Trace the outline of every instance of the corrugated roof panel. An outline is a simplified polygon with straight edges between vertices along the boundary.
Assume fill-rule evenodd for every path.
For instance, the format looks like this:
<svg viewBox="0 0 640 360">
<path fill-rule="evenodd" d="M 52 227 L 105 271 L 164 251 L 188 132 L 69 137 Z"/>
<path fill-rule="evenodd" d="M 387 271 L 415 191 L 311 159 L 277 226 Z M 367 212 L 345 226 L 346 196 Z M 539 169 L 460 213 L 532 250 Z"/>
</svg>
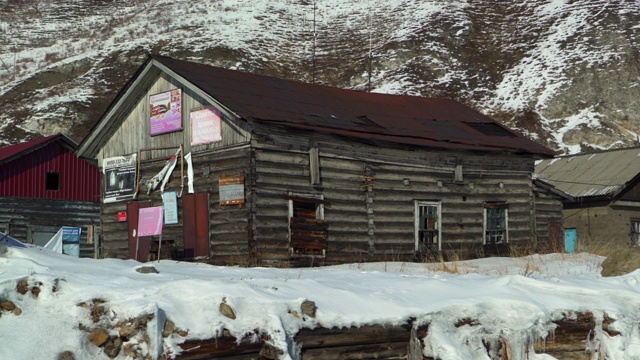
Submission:
<svg viewBox="0 0 640 360">
<path fill-rule="evenodd" d="M 626 185 L 640 173 L 640 147 L 581 154 L 540 161 L 536 166 L 536 176 L 552 184 L 558 189 L 574 197 L 613 196 L 626 187 Z"/>
<path fill-rule="evenodd" d="M 224 105 L 244 119 L 277 123 L 282 125 L 340 134 L 353 137 L 368 138 L 397 143 L 432 147 L 534 154 L 543 157 L 553 156 L 554 152 L 514 132 L 514 137 L 494 136 L 479 131 L 463 123 L 494 123 L 499 126 L 494 120 L 454 100 L 370 93 L 335 88 L 262 76 L 164 57 L 156 56 L 154 60 L 170 69 Z"/>
</svg>

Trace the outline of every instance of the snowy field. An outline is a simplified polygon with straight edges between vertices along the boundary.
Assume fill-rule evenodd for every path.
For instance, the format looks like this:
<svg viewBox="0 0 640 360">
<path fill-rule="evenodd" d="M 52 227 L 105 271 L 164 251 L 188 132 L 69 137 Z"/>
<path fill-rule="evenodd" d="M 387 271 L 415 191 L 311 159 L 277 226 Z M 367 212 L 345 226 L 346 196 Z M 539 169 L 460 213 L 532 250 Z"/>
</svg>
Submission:
<svg viewBox="0 0 640 360">
<path fill-rule="evenodd" d="M 554 254 L 516 258 L 496 258 L 435 264 L 395 263 L 350 264 L 332 267 L 287 269 L 220 267 L 203 264 L 166 261 L 143 264 L 130 260 L 74 258 L 34 247 L 5 242 L 0 247 L 0 303 L 9 301 L 22 310 L 18 316 L 9 311 L 0 311 L 0 359 L 56 359 L 63 351 L 73 351 L 77 359 L 110 359 L 100 348 L 88 342 L 86 328 L 93 326 L 89 309 L 77 305 L 101 298 L 109 308 L 108 321 L 113 323 L 150 314 L 155 318 L 147 324 L 148 342 L 133 338 L 128 340 L 154 357 L 163 352 L 179 353 L 178 336 L 161 337 L 165 317 L 175 323 L 176 327 L 188 331 L 188 339 L 211 338 L 225 329 L 238 337 L 257 329 L 270 334 L 274 346 L 287 351 L 287 339 L 305 327 L 344 327 L 371 324 L 402 324 L 412 317 L 419 323 L 429 324 L 429 335 L 424 340 L 423 354 L 441 359 L 488 359 L 481 341 L 482 333 L 500 333 L 514 344 L 544 338 L 552 332 L 549 321 L 558 319 L 563 312 L 591 312 L 600 320 L 605 314 L 614 320 L 612 327 L 623 335 L 610 336 L 600 332 L 599 339 L 602 359 L 640 359 L 640 337 L 638 331 L 640 315 L 640 270 L 624 276 L 607 278 L 599 276 L 603 257 L 589 254 Z M 315 301 L 317 309 L 315 319 L 292 316 L 290 310 L 299 308 L 305 300 Z M 30 285 L 38 284 L 41 290 L 37 297 L 31 293 L 21 294 L 15 288 L 26 279 Z M 482 332 L 469 326 L 456 328 L 452 325 L 464 318 L 477 319 L 483 326 Z M 511 354 L 514 359 L 554 359 L 546 354 L 528 354 L 515 352 Z M 235 320 L 221 315 L 218 307 L 224 301 L 236 312 Z M 159 273 L 141 273 L 135 270 L 151 264 Z M 297 354 L 288 354 L 284 359 L 295 359 Z M 116 359 L 128 359 L 121 351 Z"/>
</svg>

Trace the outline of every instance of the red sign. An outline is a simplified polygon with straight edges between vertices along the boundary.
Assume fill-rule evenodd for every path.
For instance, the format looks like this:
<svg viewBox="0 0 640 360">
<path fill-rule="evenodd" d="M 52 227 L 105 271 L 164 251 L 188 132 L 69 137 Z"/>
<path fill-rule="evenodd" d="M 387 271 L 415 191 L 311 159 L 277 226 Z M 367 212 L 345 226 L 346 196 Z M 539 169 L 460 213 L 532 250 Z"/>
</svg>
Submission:
<svg viewBox="0 0 640 360">
<path fill-rule="evenodd" d="M 117 221 L 120 222 L 126 222 L 127 220 L 127 212 L 125 211 L 118 211 L 117 216 Z"/>
</svg>

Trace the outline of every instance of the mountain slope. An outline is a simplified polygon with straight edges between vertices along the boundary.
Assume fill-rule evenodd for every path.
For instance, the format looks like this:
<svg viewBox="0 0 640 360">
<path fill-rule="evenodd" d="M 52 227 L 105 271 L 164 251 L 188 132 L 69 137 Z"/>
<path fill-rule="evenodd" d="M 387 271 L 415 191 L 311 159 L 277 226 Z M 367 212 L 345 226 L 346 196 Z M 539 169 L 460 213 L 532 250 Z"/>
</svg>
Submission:
<svg viewBox="0 0 640 360">
<path fill-rule="evenodd" d="M 350 3 L 336 0 L 225 0 L 195 3 L 183 0 L 117 1 L 101 0 L 83 1 L 5 0 L 0 3 L 0 135 L 0 142 L 7 143 L 62 131 L 80 141 L 117 92 L 150 52 L 256 73 L 359 90 L 427 96 L 445 96 L 464 102 L 550 147 L 568 153 L 587 148 L 605 148 L 632 144 L 640 133 L 639 68 L 640 3 L 636 1 L 581 0 L 513 1 L 509 0 L 444 2 L 435 0 L 369 0 Z"/>
</svg>

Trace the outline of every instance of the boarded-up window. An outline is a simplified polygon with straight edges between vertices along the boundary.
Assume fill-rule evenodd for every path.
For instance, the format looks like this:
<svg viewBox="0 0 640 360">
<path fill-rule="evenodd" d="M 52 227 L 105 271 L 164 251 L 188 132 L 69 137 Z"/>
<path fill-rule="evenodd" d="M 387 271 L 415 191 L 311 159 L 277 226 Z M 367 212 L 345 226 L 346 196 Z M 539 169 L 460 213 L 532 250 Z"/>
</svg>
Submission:
<svg viewBox="0 0 640 360">
<path fill-rule="evenodd" d="M 429 251 L 433 252 L 440 251 L 441 247 L 441 241 L 440 237 L 441 233 L 441 206 L 439 202 L 434 202 L 416 201 L 415 206 L 416 222 L 415 220 L 416 251 Z"/>
<path fill-rule="evenodd" d="M 310 141 L 309 157 L 310 175 L 312 185 L 321 185 L 320 170 L 320 164 L 319 151 L 317 141 Z"/>
<path fill-rule="evenodd" d="M 289 201 L 289 218 L 290 252 L 292 256 L 325 256 L 327 247 L 328 224 L 324 219 L 324 205 L 326 203 L 321 196 L 298 196 L 292 195 L 287 197 Z"/>
<path fill-rule="evenodd" d="M 484 238 L 485 244 L 504 244 L 508 242 L 508 204 L 503 202 L 488 202 L 484 204 Z"/>
<path fill-rule="evenodd" d="M 182 196 L 183 216 L 183 230 L 184 252 L 185 258 L 198 258 L 209 257 L 209 202 L 208 193 L 202 192 L 193 194 L 186 194 Z"/>
</svg>

